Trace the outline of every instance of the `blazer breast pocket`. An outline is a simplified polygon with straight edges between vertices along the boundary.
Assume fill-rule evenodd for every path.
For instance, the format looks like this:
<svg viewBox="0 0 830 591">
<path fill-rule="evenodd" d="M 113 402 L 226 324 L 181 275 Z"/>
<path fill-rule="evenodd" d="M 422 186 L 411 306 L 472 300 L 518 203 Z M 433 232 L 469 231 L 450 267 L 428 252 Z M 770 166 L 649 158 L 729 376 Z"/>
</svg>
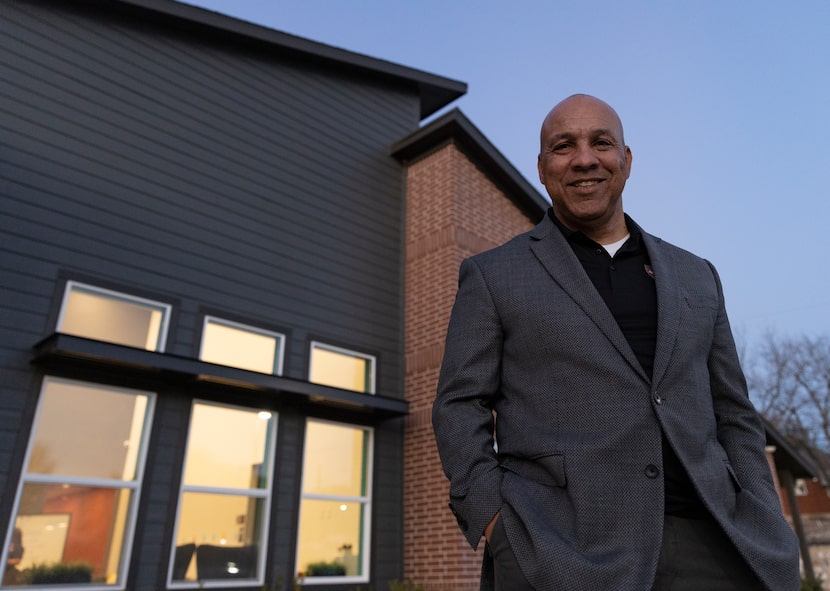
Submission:
<svg viewBox="0 0 830 591">
<path fill-rule="evenodd" d="M 564 458 L 563 454 L 547 454 L 526 459 L 511 457 L 502 458 L 501 463 L 502 468 L 522 477 L 547 486 L 565 487 L 567 483 Z"/>
<path fill-rule="evenodd" d="M 719 308 L 719 303 L 716 298 L 703 295 L 692 296 L 687 294 L 683 296 L 683 298 L 689 308 L 696 309 L 708 309 L 716 312 Z"/>
<path fill-rule="evenodd" d="M 683 315 L 688 320 L 687 326 L 695 326 L 699 328 L 703 326 L 712 326 L 716 321 L 719 309 L 719 303 L 717 299 L 706 296 L 697 295 L 693 297 L 688 295 L 684 295 L 683 299 L 686 305 L 686 309 Z"/>
</svg>

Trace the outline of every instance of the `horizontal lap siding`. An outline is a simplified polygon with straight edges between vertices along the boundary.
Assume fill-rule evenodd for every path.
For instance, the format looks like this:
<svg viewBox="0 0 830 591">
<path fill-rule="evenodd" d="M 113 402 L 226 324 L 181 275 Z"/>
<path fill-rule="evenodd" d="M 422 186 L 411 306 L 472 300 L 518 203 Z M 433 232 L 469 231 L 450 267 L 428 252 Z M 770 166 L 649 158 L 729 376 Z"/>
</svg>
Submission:
<svg viewBox="0 0 830 591">
<path fill-rule="evenodd" d="M 26 3 L 4 4 L 3 64 L 2 163 L 5 251 L 17 261 L 2 271 L 15 273 L 21 258 L 31 258 L 40 287 L 37 310 L 42 315 L 52 298 L 56 270 L 94 275 L 179 299 L 184 312 L 195 312 L 195 303 L 296 330 L 297 341 L 289 343 L 288 376 L 306 378 L 307 334 L 382 355 L 379 392 L 401 397 L 401 269 L 402 180 L 399 166 L 387 156 L 386 147 L 417 125 L 417 98 L 403 89 L 387 89 L 372 81 L 351 79 L 334 71 L 314 69 L 183 38 L 166 37 L 132 26 L 36 8 Z M 183 340 L 174 326 L 168 351 L 191 355 L 193 327 L 182 327 Z"/>
<path fill-rule="evenodd" d="M 71 12 L 57 4 L 11 0 L 0 3 L 0 303 L 0 371 L 4 379 L 0 401 L 0 524 L 8 519 L 39 381 L 29 365 L 32 346 L 54 330 L 61 278 L 78 278 L 173 303 L 175 310 L 166 351 L 179 355 L 194 356 L 205 310 L 288 332 L 284 375 L 306 379 L 309 339 L 317 339 L 378 355 L 378 393 L 403 399 L 403 171 L 388 154 L 388 147 L 418 126 L 419 100 L 414 91 L 344 71 L 294 62 L 285 56 L 181 31 L 145 28 L 137 19 Z M 161 459 L 181 456 L 183 439 L 170 443 L 159 435 L 150 456 L 152 485 L 141 502 L 149 517 L 141 524 L 133 571 L 137 588 L 152 588 L 165 576 L 170 527 L 178 486 L 178 473 Z M 376 481 L 376 575 L 387 578 L 401 573 L 401 431 L 379 427 Z M 276 489 L 270 563 L 279 570 L 293 568 L 295 485 Z M 279 469 L 283 484 L 297 482 L 299 441 L 290 438 L 304 418 L 285 408 Z M 157 408 L 157 434 L 164 435 L 186 429 L 189 400 L 169 391 Z"/>
</svg>

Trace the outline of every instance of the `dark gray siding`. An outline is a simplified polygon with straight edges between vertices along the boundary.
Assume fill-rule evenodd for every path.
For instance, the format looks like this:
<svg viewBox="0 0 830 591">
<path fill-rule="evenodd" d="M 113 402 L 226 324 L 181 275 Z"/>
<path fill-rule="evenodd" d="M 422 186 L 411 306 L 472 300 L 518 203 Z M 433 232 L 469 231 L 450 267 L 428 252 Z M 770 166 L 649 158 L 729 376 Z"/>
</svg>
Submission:
<svg viewBox="0 0 830 591">
<path fill-rule="evenodd" d="M 28 364 L 31 347 L 53 331 L 63 280 L 73 278 L 173 303 L 175 310 L 166 352 L 194 357 L 205 309 L 262 326 L 283 328 L 288 338 L 284 375 L 306 379 L 309 340 L 317 339 L 378 356 L 378 394 L 403 399 L 402 251 L 404 178 L 400 166 L 388 156 L 388 146 L 418 126 L 419 100 L 413 89 L 319 65 L 300 63 L 233 39 L 102 12 L 100 5 L 88 14 L 59 3 L 0 1 L 0 196 L 0 468 L 0 524 L 7 525 L 40 377 Z M 170 503 L 175 501 L 179 477 L 163 459 L 180 456 L 182 442 L 172 434 L 186 427 L 188 406 L 170 401 L 159 404 L 150 459 L 155 464 L 142 506 L 152 518 L 143 521 L 134 555 L 139 574 L 136 588 L 155 588 L 159 543 L 169 544 Z M 401 504 L 401 430 L 381 427 L 375 440 L 386 449 L 377 455 L 376 483 L 384 483 L 384 498 Z M 296 492 L 290 487 L 274 492 L 277 538 L 272 540 L 274 560 L 284 560 L 294 541 L 284 537 L 294 526 Z M 383 556 L 390 572 L 400 567 L 400 527 L 387 502 L 383 507 Z M 301 443 L 286 436 L 303 430 L 280 431 L 280 441 L 296 454 Z M 281 468 L 289 483 L 296 482 L 298 464 Z"/>
<path fill-rule="evenodd" d="M 196 320 L 191 302 L 244 313 L 251 318 L 294 327 L 286 375 L 305 378 L 305 331 L 385 355 L 379 391 L 400 397 L 402 172 L 386 153 L 389 144 L 416 126 L 417 97 L 406 92 L 244 53 L 235 53 L 192 39 L 163 38 L 127 24 L 60 14 L 24 3 L 4 3 L 4 88 L 2 169 L 7 214 L 4 218 L 7 251 L 20 262 L 37 260 L 24 301 L 39 296 L 40 307 L 29 312 L 39 317 L 52 300 L 55 269 L 97 274 L 114 281 L 169 295 L 182 301 L 182 317 L 172 333 L 168 352 L 190 354 Z M 48 330 L 40 318 L 34 332 Z"/>
</svg>

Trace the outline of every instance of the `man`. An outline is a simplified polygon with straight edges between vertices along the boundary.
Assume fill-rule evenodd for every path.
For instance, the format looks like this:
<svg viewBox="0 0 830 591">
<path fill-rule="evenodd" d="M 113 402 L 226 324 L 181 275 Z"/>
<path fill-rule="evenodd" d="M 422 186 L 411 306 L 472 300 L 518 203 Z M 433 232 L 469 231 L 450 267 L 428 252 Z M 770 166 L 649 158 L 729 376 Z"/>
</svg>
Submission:
<svg viewBox="0 0 830 591">
<path fill-rule="evenodd" d="M 622 194 L 633 160 L 618 116 L 610 106 L 593 97 L 576 94 L 554 107 L 542 124 L 538 170 L 553 207 L 534 230 L 463 262 L 433 413 L 434 429 L 444 469 L 450 481 L 451 508 L 470 545 L 477 547 L 483 535 L 487 541 L 481 587 L 505 591 L 796 591 L 800 586 L 797 542 L 782 514 L 765 455 L 764 429 L 750 402 L 725 311 L 720 279 L 710 263 L 642 231 L 623 211 Z"/>
</svg>

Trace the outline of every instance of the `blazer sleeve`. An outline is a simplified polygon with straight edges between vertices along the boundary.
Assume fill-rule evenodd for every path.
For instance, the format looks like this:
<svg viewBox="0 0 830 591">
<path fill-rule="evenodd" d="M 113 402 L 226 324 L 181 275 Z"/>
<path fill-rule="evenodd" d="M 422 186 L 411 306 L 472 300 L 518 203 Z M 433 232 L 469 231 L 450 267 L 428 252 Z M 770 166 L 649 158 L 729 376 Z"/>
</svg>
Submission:
<svg viewBox="0 0 830 591">
<path fill-rule="evenodd" d="M 497 310 L 481 270 L 475 259 L 467 259 L 461 265 L 458 290 L 449 323 L 444 354 L 432 416 L 437 445 L 444 471 L 450 482 L 450 508 L 469 543 L 476 548 L 487 525 L 502 505 L 500 489 L 502 474 L 494 447 L 494 428 L 493 401 L 499 395 L 503 332 Z"/>
<path fill-rule="evenodd" d="M 742 370 L 725 308 L 722 287 L 716 269 L 707 260 L 717 285 L 719 305 L 708 362 L 710 385 L 717 425 L 718 440 L 726 452 L 740 486 L 774 506 L 779 506 L 778 496 L 774 486 L 770 469 L 764 452 L 766 440 L 764 427 L 759 415 L 750 400 L 744 374 Z"/>
</svg>

